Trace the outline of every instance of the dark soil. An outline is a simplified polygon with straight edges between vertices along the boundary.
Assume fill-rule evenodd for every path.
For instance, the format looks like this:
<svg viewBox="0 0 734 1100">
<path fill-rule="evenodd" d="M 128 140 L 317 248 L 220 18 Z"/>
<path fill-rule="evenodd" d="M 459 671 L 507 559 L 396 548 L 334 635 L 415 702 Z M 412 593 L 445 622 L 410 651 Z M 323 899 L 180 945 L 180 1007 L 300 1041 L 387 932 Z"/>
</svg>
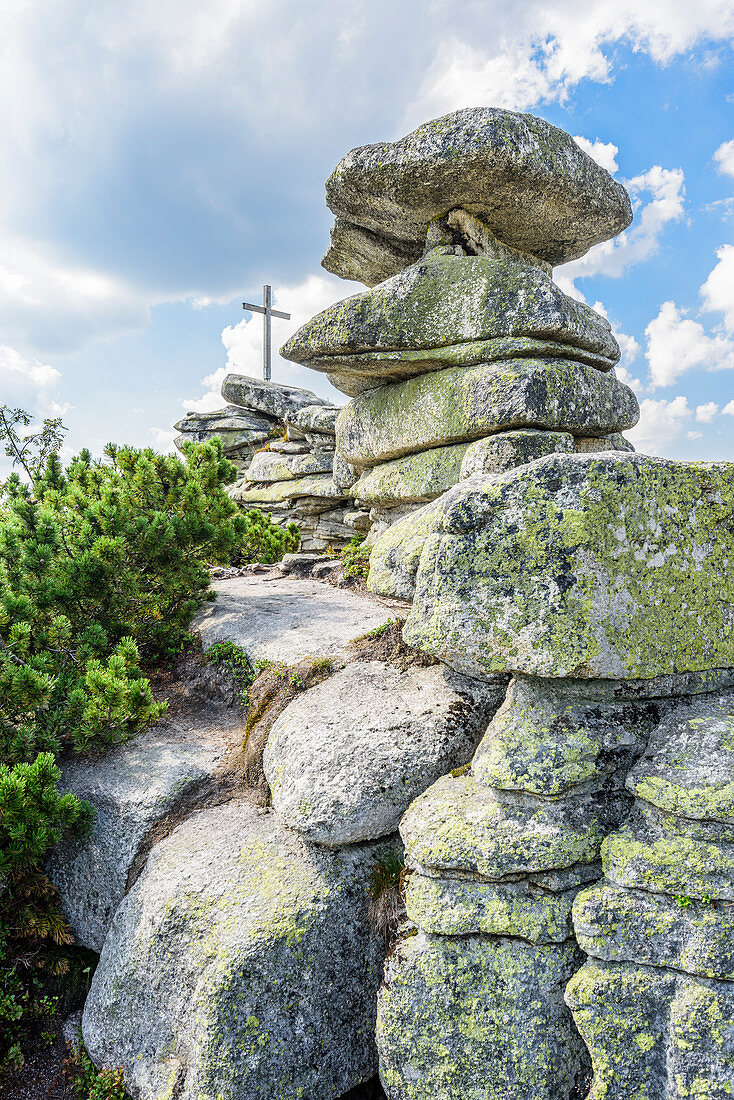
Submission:
<svg viewBox="0 0 734 1100">
<path fill-rule="evenodd" d="M 411 667 L 427 667 L 438 663 L 436 658 L 409 646 L 403 641 L 402 634 L 404 621 L 396 617 L 384 630 L 355 639 L 349 646 L 355 660 L 379 661 L 389 664 L 395 665 L 404 670 Z"/>
</svg>

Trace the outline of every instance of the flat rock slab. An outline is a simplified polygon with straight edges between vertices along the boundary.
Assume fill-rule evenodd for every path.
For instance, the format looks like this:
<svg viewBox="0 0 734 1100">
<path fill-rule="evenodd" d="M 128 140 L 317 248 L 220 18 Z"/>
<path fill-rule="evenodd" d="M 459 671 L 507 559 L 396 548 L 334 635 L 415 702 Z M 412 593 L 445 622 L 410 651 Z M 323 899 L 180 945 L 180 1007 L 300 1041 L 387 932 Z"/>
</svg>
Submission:
<svg viewBox="0 0 734 1100">
<path fill-rule="evenodd" d="M 351 641 L 388 622 L 395 617 L 395 610 L 363 596 L 331 587 L 317 581 L 290 577 L 239 577 L 214 583 L 217 601 L 204 607 L 195 620 L 194 629 L 200 633 L 205 651 L 216 642 L 230 641 L 243 648 L 252 661 L 263 660 L 293 664 L 306 658 L 338 657 Z"/>
<path fill-rule="evenodd" d="M 573 924 L 579 945 L 587 954 L 603 960 L 645 964 L 660 968 L 669 968 L 700 976 L 734 982 L 734 904 L 719 901 L 715 905 L 686 897 L 683 901 L 663 894 L 623 889 L 604 881 L 587 889 L 576 898 L 573 911 Z"/>
<path fill-rule="evenodd" d="M 157 727 L 99 758 L 74 759 L 63 764 L 60 788 L 90 802 L 97 812 L 91 837 L 56 847 L 46 870 L 59 891 L 59 900 L 78 942 L 100 953 L 114 915 L 151 840 L 161 830 L 172 828 L 181 817 L 198 805 L 214 798 L 235 746 L 220 733 L 177 730 L 173 733 Z"/>
<path fill-rule="evenodd" d="M 380 1053 L 380 1079 L 391 1100 L 569 1100 L 588 1061 L 582 1043 L 563 1000 L 563 988 L 583 957 L 572 941 L 564 945 L 536 946 L 518 940 L 473 936 L 456 938 L 418 934 L 401 940 L 387 962 L 385 980 L 378 999 L 378 1045 Z"/>
<path fill-rule="evenodd" d="M 602 841 L 624 814 L 628 801 L 596 795 L 558 802 L 527 798 L 510 799 L 476 782 L 470 774 L 445 775 L 413 802 L 401 822 L 400 832 L 410 859 L 434 876 L 447 872 L 472 873 L 494 881 L 540 872 L 569 868 L 597 861 Z"/>
<path fill-rule="evenodd" d="M 639 406 L 634 393 L 610 372 L 604 373 L 588 365 L 560 358 L 514 359 L 478 366 L 449 368 L 381 386 L 357 397 L 343 409 L 337 422 L 337 449 L 344 460 L 358 466 L 371 466 L 408 454 L 453 443 L 470 442 L 492 434 L 522 428 L 535 428 L 594 437 L 634 427 L 639 418 Z"/>
<path fill-rule="evenodd" d="M 423 124 L 401 140 L 355 148 L 343 158 L 327 182 L 327 204 L 337 217 L 330 248 L 322 262 L 327 269 L 348 279 L 358 279 L 373 285 L 421 257 L 430 221 L 458 206 L 478 216 L 502 242 L 556 264 L 581 256 L 594 244 L 616 235 L 632 221 L 631 203 L 625 189 L 578 146 L 568 134 L 537 117 L 487 106 L 460 110 Z"/>
<path fill-rule="evenodd" d="M 264 755 L 264 771 L 272 792 L 274 807 L 285 822 L 308 839 L 332 847 L 394 834 L 406 807 L 439 776 L 469 761 L 486 725 L 504 697 L 506 685 L 499 677 L 495 685 L 461 676 L 440 665 L 402 669 L 382 662 L 358 660 L 294 700 L 275 722 Z"/>
<path fill-rule="evenodd" d="M 371 1077 L 377 1068 L 374 1037 L 376 992 L 382 976 L 384 944 L 368 920 L 369 885 L 378 859 L 388 851 L 385 845 L 358 846 L 334 853 L 310 847 L 279 823 L 275 814 L 258 812 L 248 803 L 232 802 L 193 815 L 151 851 L 146 868 L 118 910 L 100 959 L 85 1006 L 83 1025 L 84 1044 L 97 1065 L 123 1066 L 126 1083 L 136 1100 L 297 1100 L 331 1100 Z"/>
<path fill-rule="evenodd" d="M 345 378 L 351 374 L 373 387 L 381 383 L 453 365 L 468 365 L 512 357 L 514 340 L 516 357 L 563 356 L 566 345 L 576 350 L 572 355 L 606 371 L 619 359 L 619 348 L 607 320 L 587 305 L 565 295 L 550 277 L 533 265 L 479 256 L 455 256 L 438 247 L 416 264 L 364 294 L 347 298 L 313 317 L 293 335 L 280 351 L 284 358 Z"/>
<path fill-rule="evenodd" d="M 222 397 L 234 405 L 258 412 L 281 421 L 288 415 L 302 408 L 329 404 L 326 400 L 319 397 L 311 391 L 297 387 L 288 386 L 250 377 L 245 375 L 231 374 L 226 376 L 222 386 Z"/>
</svg>

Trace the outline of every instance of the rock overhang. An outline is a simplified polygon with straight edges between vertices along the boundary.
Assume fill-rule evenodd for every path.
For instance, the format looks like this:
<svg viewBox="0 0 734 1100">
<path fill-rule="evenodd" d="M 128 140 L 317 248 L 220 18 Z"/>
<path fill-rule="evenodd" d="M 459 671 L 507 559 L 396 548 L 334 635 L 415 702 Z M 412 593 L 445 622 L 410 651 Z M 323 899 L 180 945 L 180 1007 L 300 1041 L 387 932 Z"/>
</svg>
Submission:
<svg viewBox="0 0 734 1100">
<path fill-rule="evenodd" d="M 357 147 L 344 156 L 326 184 L 327 204 L 336 216 L 330 247 L 322 262 L 327 271 L 374 285 L 421 257 L 430 222 L 457 207 L 479 217 L 502 242 L 554 265 L 583 256 L 591 246 L 614 236 L 631 224 L 632 212 L 628 193 L 563 131 L 536 116 L 490 107 L 462 109 L 424 124 L 398 141 Z"/>
</svg>

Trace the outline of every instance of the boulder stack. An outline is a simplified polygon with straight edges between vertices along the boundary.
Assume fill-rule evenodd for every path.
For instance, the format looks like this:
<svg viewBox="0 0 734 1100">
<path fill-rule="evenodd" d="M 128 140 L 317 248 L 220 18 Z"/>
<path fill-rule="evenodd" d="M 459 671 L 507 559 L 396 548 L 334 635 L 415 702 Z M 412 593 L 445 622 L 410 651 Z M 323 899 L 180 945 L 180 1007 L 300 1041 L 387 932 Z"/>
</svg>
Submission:
<svg viewBox="0 0 734 1100">
<path fill-rule="evenodd" d="M 174 427 L 181 433 L 175 441 L 180 450 L 186 441 L 203 442 L 216 435 L 222 440 L 225 455 L 238 466 L 239 479 L 230 491 L 233 498 L 245 507 L 265 511 L 276 522 L 294 522 L 301 534 L 301 549 L 319 551 L 343 546 L 358 533 L 367 530 L 370 522 L 368 512 L 355 508 L 352 494 L 345 491 L 343 470 L 341 481 L 333 476 L 335 460 L 335 424 L 340 408 L 329 404 L 309 390 L 259 380 L 242 375 L 229 374 L 222 385 L 222 395 L 229 403 L 225 408 L 209 413 L 190 413 Z M 352 481 L 347 470 L 347 488 Z"/>
<path fill-rule="evenodd" d="M 399 142 L 354 150 L 340 163 L 327 184 L 327 199 L 337 218 L 324 266 L 338 274 L 376 285 L 367 292 L 334 305 L 303 326 L 282 348 L 283 357 L 324 372 L 336 387 L 354 399 L 340 413 L 336 427 L 337 455 L 352 473 L 350 492 L 373 511 L 372 541 L 390 524 L 474 473 L 505 470 L 547 453 L 631 448 L 618 434 L 636 424 L 639 413 L 634 393 L 616 379 L 613 368 L 621 353 L 606 320 L 586 305 L 568 297 L 553 282 L 551 264 L 584 255 L 590 245 L 614 235 L 632 220 L 625 190 L 560 131 L 533 117 L 489 108 L 461 111 L 423 126 Z"/>
</svg>

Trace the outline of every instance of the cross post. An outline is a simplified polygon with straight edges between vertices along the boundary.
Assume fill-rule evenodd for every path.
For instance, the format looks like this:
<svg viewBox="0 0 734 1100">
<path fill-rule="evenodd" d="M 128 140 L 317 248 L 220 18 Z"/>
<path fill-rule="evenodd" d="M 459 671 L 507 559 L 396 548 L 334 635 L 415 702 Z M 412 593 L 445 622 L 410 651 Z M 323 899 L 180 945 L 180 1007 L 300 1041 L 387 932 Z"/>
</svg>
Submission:
<svg viewBox="0 0 734 1100">
<path fill-rule="evenodd" d="M 243 309 L 249 311 L 263 314 L 263 378 L 268 382 L 271 378 L 271 317 L 277 317 L 283 319 L 290 319 L 290 314 L 273 309 L 271 304 L 272 300 L 272 293 L 271 286 L 266 284 L 263 288 L 263 306 L 243 302 Z"/>
</svg>

